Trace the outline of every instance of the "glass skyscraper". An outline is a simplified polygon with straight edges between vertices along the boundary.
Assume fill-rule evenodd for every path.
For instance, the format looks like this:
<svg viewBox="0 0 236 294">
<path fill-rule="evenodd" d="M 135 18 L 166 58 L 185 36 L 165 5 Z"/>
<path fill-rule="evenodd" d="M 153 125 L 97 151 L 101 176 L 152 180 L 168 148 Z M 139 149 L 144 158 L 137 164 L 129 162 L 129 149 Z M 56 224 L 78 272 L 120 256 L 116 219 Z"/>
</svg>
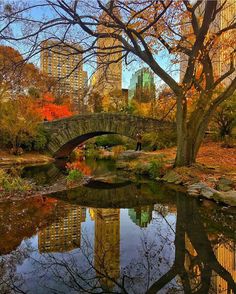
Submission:
<svg viewBox="0 0 236 294">
<path fill-rule="evenodd" d="M 147 103 L 151 101 L 155 98 L 155 94 L 156 90 L 154 80 L 154 75 L 152 71 L 148 68 L 141 68 L 133 74 L 130 81 L 129 92 L 129 99 L 135 99 L 137 102 L 142 103 Z"/>
</svg>

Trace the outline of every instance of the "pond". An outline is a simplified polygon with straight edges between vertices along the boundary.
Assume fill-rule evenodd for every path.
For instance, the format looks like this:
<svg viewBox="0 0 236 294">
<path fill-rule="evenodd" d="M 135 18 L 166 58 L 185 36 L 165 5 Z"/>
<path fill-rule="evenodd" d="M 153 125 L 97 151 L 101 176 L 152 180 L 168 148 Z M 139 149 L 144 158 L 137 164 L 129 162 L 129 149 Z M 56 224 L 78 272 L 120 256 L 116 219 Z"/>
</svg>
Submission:
<svg viewBox="0 0 236 294">
<path fill-rule="evenodd" d="M 80 163 L 90 175 L 97 176 L 95 180 L 81 187 L 63 192 L 54 193 L 48 197 L 36 197 L 19 201 L 0 203 L 0 293 L 137 293 L 235 293 L 236 266 L 235 211 L 217 206 L 212 202 L 193 199 L 182 193 L 144 178 L 133 179 L 131 175 L 118 173 L 115 168 L 114 162 L 106 160 L 86 160 Z M 52 184 L 64 174 L 63 163 L 39 167 L 29 167 L 24 170 L 23 175 L 31 178 L 40 185 Z"/>
</svg>

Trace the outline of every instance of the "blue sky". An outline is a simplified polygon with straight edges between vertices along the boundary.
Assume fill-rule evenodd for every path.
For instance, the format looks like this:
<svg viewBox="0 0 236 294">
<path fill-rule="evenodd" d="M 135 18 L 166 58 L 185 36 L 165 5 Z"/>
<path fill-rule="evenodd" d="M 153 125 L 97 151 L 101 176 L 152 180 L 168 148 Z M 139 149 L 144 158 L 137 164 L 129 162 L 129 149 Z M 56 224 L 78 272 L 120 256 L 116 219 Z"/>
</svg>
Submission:
<svg viewBox="0 0 236 294">
<path fill-rule="evenodd" d="M 136 60 L 127 67 L 123 64 L 122 83 L 123 88 L 128 88 L 130 83 L 130 81 L 132 74 L 140 68 L 142 67 L 146 67 L 148 66 L 144 63 L 140 61 Z M 155 58 L 162 67 L 166 69 L 171 67 L 171 63 L 168 57 L 168 53 L 166 52 L 161 52 L 157 55 L 155 55 Z M 52 16 L 52 14 L 51 10 L 45 9 L 46 8 L 42 9 L 36 8 L 32 13 L 33 18 L 36 19 L 41 19 L 43 16 L 48 17 Z M 27 49 L 26 45 L 17 43 L 18 44 L 7 44 L 10 46 L 14 47 L 20 51 L 23 55 Z M 179 77 L 179 73 L 177 64 L 171 68 L 172 73 L 172 77 L 173 77 L 178 81 Z M 34 56 L 31 61 L 39 67 L 40 63 L 40 58 L 39 54 L 35 56 Z M 92 67 L 88 64 L 84 64 L 84 70 L 88 71 L 87 72 L 90 77 L 93 71 Z M 156 76 L 155 75 L 155 80 L 157 87 L 162 85 L 164 83 Z M 14 26 L 14 29 L 15 33 L 20 34 L 22 29 L 18 26 Z M 35 4 L 37 0 L 36 0 L 32 2 Z"/>
</svg>

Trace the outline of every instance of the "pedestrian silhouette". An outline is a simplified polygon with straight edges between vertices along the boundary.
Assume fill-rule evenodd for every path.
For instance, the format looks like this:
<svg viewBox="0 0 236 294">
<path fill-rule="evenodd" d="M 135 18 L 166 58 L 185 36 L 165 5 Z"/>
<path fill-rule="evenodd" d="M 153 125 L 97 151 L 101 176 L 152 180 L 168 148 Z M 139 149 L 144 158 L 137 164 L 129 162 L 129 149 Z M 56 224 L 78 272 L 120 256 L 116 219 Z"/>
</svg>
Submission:
<svg viewBox="0 0 236 294">
<path fill-rule="evenodd" d="M 142 148 L 141 144 L 142 146 L 142 136 L 140 132 L 139 131 L 136 135 L 136 139 L 137 143 L 136 147 L 136 151 L 141 151 L 141 146 Z"/>
</svg>

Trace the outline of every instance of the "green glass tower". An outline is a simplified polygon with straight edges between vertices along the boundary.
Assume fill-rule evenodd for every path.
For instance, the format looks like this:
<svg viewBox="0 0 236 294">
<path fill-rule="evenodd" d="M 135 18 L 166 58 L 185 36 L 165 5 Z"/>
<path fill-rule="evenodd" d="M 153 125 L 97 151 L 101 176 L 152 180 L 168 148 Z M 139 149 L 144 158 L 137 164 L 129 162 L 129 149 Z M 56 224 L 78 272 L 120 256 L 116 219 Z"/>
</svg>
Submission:
<svg viewBox="0 0 236 294">
<path fill-rule="evenodd" d="M 156 93 L 155 95 L 156 89 L 154 81 L 154 75 L 152 71 L 148 68 L 141 68 L 133 74 L 130 81 L 129 92 L 129 100 L 133 99 L 140 103 L 146 103 L 151 102 L 154 98 L 155 100 Z"/>
</svg>

